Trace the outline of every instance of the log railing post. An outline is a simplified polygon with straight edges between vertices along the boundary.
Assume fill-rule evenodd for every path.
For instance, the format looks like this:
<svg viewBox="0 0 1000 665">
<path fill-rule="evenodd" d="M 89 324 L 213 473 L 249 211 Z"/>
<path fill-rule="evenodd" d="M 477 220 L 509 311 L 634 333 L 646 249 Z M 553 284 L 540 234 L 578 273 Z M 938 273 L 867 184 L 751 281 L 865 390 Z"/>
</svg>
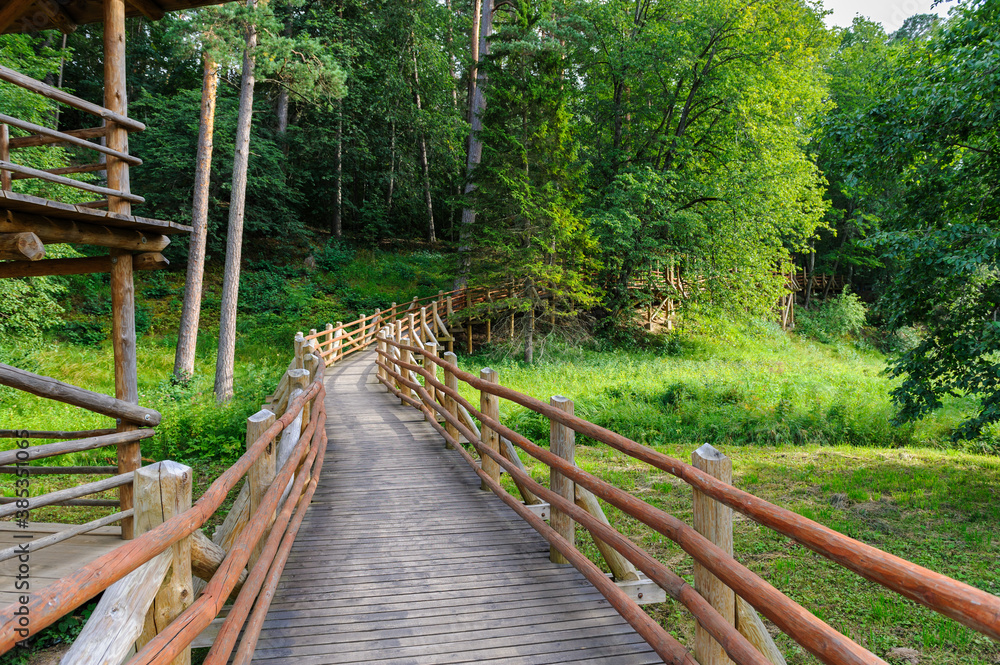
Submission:
<svg viewBox="0 0 1000 665">
<path fill-rule="evenodd" d="M 377 360 L 382 362 L 388 365 L 388 360 L 386 356 L 386 352 L 387 346 L 385 342 L 385 330 L 383 329 L 378 331 L 377 336 L 376 349 L 377 347 Z M 388 380 L 385 371 L 382 367 L 377 365 L 377 376 L 383 380 Z"/>
<path fill-rule="evenodd" d="M 320 358 L 314 353 L 305 354 L 304 362 L 305 368 L 309 373 L 309 381 L 311 382 L 316 379 L 316 376 L 319 368 Z"/>
<path fill-rule="evenodd" d="M 288 372 L 289 380 L 289 404 L 293 399 L 292 394 L 296 389 L 304 391 L 307 389 L 310 382 L 309 370 L 301 369 L 299 370 L 292 370 Z M 300 432 L 304 430 L 308 422 L 310 407 L 310 403 L 306 402 L 302 408 L 302 419 Z"/>
<path fill-rule="evenodd" d="M 326 339 L 323 345 L 328 347 L 328 351 L 332 351 L 333 347 L 333 340 L 334 334 L 333 329 L 334 327 L 332 323 L 327 323 L 325 327 Z M 337 359 L 331 354 L 329 355 L 330 361 L 328 362 L 332 363 Z"/>
<path fill-rule="evenodd" d="M 293 341 L 294 349 L 294 361 L 296 369 L 301 369 L 304 367 L 303 362 L 303 355 L 302 350 L 305 343 L 304 335 L 301 331 L 296 333 Z"/>
<path fill-rule="evenodd" d="M 276 473 L 276 465 L 277 447 L 273 441 L 267 445 L 264 451 L 251 467 L 247 475 L 247 481 L 249 488 L 249 514 L 252 518 L 275 477 Z M 275 414 L 265 409 L 258 412 L 247 419 L 246 445 L 248 450 L 260 436 L 266 430 L 276 421 Z M 248 564 L 248 569 L 252 569 L 257 562 L 266 541 L 270 526 L 269 520 L 268 528 L 253 548 Z"/>
<path fill-rule="evenodd" d="M 437 400 L 437 390 L 427 377 L 423 377 L 423 384 L 433 402 Z M 437 357 L 439 353 L 438 344 L 434 341 L 428 341 L 425 346 L 425 352 L 431 356 Z M 435 362 L 424 359 L 423 363 L 425 370 L 429 371 L 436 380 L 437 378 L 437 366 Z M 435 417 L 436 411 L 433 410 L 433 406 L 428 404 L 429 416 Z"/>
<path fill-rule="evenodd" d="M 550 452 L 575 465 L 575 431 L 568 427 L 554 420 L 550 420 Z M 571 517 L 553 506 L 550 512 L 550 526 L 571 544 L 575 545 L 575 524 Z M 550 467 L 550 489 L 571 502 L 575 502 L 575 482 Z M 550 405 L 570 415 L 574 413 L 574 401 L 557 394 L 550 399 Z M 564 564 L 570 562 L 554 547 L 550 547 L 550 562 Z"/>
<path fill-rule="evenodd" d="M 343 356 L 343 351 L 344 343 L 343 339 L 336 339 L 333 346 L 334 350 L 333 357 L 332 355 L 333 360 L 340 360 Z M 344 334 L 343 323 L 337 320 L 335 328 L 337 337 L 342 338 Z"/>
<path fill-rule="evenodd" d="M 480 409 L 486 417 L 499 421 L 499 397 L 485 391 L 481 391 Z M 481 431 L 481 438 L 484 445 L 489 449 L 496 452 L 500 452 L 500 435 L 483 423 Z M 493 458 L 487 455 L 480 455 L 482 470 L 488 474 L 494 481 L 499 482 L 500 474 L 500 466 Z M 480 372 L 480 379 L 492 383 L 499 383 L 498 373 L 490 368 L 483 368 Z M 481 490 L 485 491 L 489 489 L 485 482 L 481 482 Z"/>
<path fill-rule="evenodd" d="M 447 317 L 451 317 L 454 313 L 453 306 L 453 299 L 451 295 L 448 295 L 446 301 L 446 311 Z M 449 324 L 450 326 L 450 321 Z"/>
<path fill-rule="evenodd" d="M 695 489 L 693 493 L 693 525 L 696 530 L 731 556 L 733 552 L 732 509 L 719 503 Z M 704 567 L 695 561 L 694 568 L 695 589 L 731 624 L 735 626 L 735 593 Z M 695 467 L 729 485 L 732 481 L 732 461 L 708 443 L 692 453 L 692 462 Z M 700 665 L 730 665 L 731 661 L 723 649 L 699 623 L 696 627 L 695 653 Z"/>
<path fill-rule="evenodd" d="M 444 382 L 446 387 L 457 392 L 458 388 L 458 378 L 450 368 L 457 366 L 457 356 L 451 351 L 443 353 L 443 358 L 448 365 L 444 369 Z M 458 406 L 456 401 L 448 394 L 444 392 L 444 405 L 448 412 L 452 416 L 456 419 L 458 418 Z M 457 441 L 459 440 L 459 431 L 450 421 L 445 420 L 445 431 Z M 450 442 L 446 442 L 446 448 L 455 448 Z"/>
<path fill-rule="evenodd" d="M 9 130 L 7 125 L 0 123 L 0 160 L 6 161 L 10 161 L 9 146 Z M 9 171 L 0 170 L 0 189 L 6 191 L 10 191 L 12 186 L 11 175 Z"/>
<path fill-rule="evenodd" d="M 192 469 L 172 461 L 163 461 L 136 470 L 134 475 L 135 503 L 135 534 L 145 533 L 169 519 L 190 509 L 192 505 Z M 194 598 L 191 565 L 191 539 L 190 535 L 171 546 L 171 562 L 172 572 L 168 573 L 146 616 L 145 624 L 136 642 L 138 649 L 149 642 L 191 604 Z M 190 647 L 170 663 L 174 665 L 190 665 Z"/>
</svg>

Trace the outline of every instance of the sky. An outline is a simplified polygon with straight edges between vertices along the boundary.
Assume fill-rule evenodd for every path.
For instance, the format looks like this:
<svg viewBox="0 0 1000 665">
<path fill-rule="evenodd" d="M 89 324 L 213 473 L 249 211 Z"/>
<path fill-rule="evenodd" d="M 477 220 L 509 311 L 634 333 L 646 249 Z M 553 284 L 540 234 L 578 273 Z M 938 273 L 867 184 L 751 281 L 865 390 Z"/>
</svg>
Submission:
<svg viewBox="0 0 1000 665">
<path fill-rule="evenodd" d="M 886 32 L 892 32 L 899 28 L 906 18 L 919 13 L 937 13 L 942 16 L 946 16 L 948 8 L 955 3 L 943 2 L 935 8 L 931 9 L 932 0 L 824 0 L 824 7 L 833 10 L 833 14 L 827 16 L 827 25 L 845 27 L 850 25 L 855 15 L 860 14 L 882 24 Z"/>
</svg>

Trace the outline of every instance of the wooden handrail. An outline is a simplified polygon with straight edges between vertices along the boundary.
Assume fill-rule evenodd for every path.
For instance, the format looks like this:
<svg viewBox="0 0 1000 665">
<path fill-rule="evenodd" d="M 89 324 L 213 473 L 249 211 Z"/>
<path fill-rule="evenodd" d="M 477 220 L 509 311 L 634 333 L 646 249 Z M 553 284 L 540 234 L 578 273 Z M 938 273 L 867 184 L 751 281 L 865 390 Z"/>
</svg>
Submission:
<svg viewBox="0 0 1000 665">
<path fill-rule="evenodd" d="M 790 537 L 816 552 L 863 576 L 995 639 L 1000 639 L 1000 598 L 843 535 L 816 522 L 719 481 L 692 466 L 583 419 L 560 412 L 541 401 L 500 385 L 485 382 L 471 374 L 450 366 L 452 371 L 472 387 L 489 392 L 558 421 L 581 433 L 677 477 L 707 495 L 771 529 Z M 427 356 L 434 364 L 445 365 L 443 360 Z"/>
<path fill-rule="evenodd" d="M 59 137 L 36 135 L 31 136 L 17 137 L 10 138 L 9 143 L 10 150 L 62 143 L 62 139 Z M 104 137 L 108 131 L 108 126 L 103 126 L 99 127 L 71 130 L 61 130 L 64 134 L 83 139 Z"/>
<path fill-rule="evenodd" d="M 160 423 L 161 415 L 158 411 L 140 406 L 102 394 L 80 388 L 57 380 L 0 363 L 0 384 L 5 385 L 46 398 L 84 408 L 97 413 L 143 425 L 154 426 Z"/>
<path fill-rule="evenodd" d="M 114 157 L 133 165 L 142 165 L 142 159 L 97 143 L 93 143 L 77 136 L 49 128 L 0 113 L 0 122 L 23 130 L 32 132 L 37 135 L 48 137 L 56 142 L 66 143 L 92 150 Z"/>
<path fill-rule="evenodd" d="M 92 437 L 115 433 L 117 429 L 108 428 L 102 429 L 76 431 L 54 431 L 20 430 L 0 429 L 0 438 L 35 439 L 76 439 Z"/>
<path fill-rule="evenodd" d="M 311 419 L 309 427 L 303 434 L 300 443 L 277 475 L 261 501 L 260 505 L 237 539 L 217 573 L 204 589 L 198 599 L 187 608 L 172 622 L 128 661 L 126 665 L 152 665 L 159 662 L 169 662 L 183 651 L 211 622 L 218 614 L 238 581 L 239 573 L 247 564 L 253 547 L 269 525 L 279 500 L 293 473 L 310 448 L 302 443 L 310 441 L 316 431 L 318 419 Z M 321 399 L 325 392 L 321 383 L 317 382 L 318 391 L 313 394 Z M 316 411 L 318 416 L 323 414 L 322 407 Z"/>
<path fill-rule="evenodd" d="M 143 123 L 119 114 L 70 94 L 64 91 L 27 76 L 7 67 L 0 65 L 0 79 L 31 91 L 48 98 L 115 123 L 129 131 L 142 131 L 146 128 Z"/>
<path fill-rule="evenodd" d="M 134 203 L 144 203 L 145 199 L 140 196 L 101 186 L 95 185 L 85 182 L 50 173 L 46 171 L 19 165 L 0 159 L 0 170 L 21 174 L 27 177 L 40 179 L 50 182 L 63 185 L 98 194 L 118 197 Z"/>
<path fill-rule="evenodd" d="M 202 526 L 220 506 L 228 494 L 282 429 L 292 422 L 305 403 L 323 390 L 321 381 L 314 381 L 308 389 L 293 400 L 285 414 L 266 430 L 240 458 L 214 481 L 192 508 L 98 558 L 71 574 L 32 594 L 28 605 L 12 604 L 0 610 L 0 654 L 10 650 L 22 637 L 14 632 L 16 623 L 13 619 L 15 610 L 27 607 L 31 617 L 30 634 L 35 634 L 56 621 L 138 567 L 161 553 Z"/>
<path fill-rule="evenodd" d="M 9 450 L 0 452 L 0 465 L 7 465 L 19 462 L 26 462 L 74 452 L 80 452 L 113 445 L 136 442 L 154 436 L 154 429 L 139 429 L 130 431 L 110 433 L 92 437 L 32 446 L 22 449 Z"/>
<path fill-rule="evenodd" d="M 127 472 L 110 478 L 83 484 L 37 496 L 29 497 L 28 502 L 29 508 L 20 508 L 18 502 L 0 507 L 0 519 L 13 515 L 24 510 L 31 510 L 50 505 L 61 503 L 69 500 L 119 487 L 132 482 L 133 478 L 133 472 Z"/>
<path fill-rule="evenodd" d="M 707 495 L 743 513 L 762 524 L 791 537 L 850 569 L 994 638 L 1000 630 L 1000 599 L 963 583 L 934 572 L 837 533 L 805 518 L 720 482 L 694 467 L 668 457 L 577 417 L 568 415 L 540 401 L 499 385 L 484 381 L 428 354 L 424 358 L 443 366 L 471 386 L 517 403 L 661 469 L 673 473 Z M 515 432 L 487 418 L 484 422 L 504 433 L 525 450 L 534 445 Z M 468 407 L 473 406 L 421 369 L 426 378 L 437 388 Z M 541 459 L 550 453 L 534 446 L 529 453 Z M 421 353 L 418 348 L 399 345 L 412 352 Z M 580 483 L 594 491 L 586 479 L 581 477 Z M 559 466 L 558 458 L 542 460 Z M 484 418 L 473 408 L 469 408 L 477 417 Z M 766 607 L 756 606 L 767 615 Z M 924 593 L 915 593 L 913 589 L 922 589 Z M 739 585 L 726 583 L 734 589 Z M 721 578 L 720 571 L 712 571 Z M 390 346 L 395 342 L 385 339 Z M 612 496 L 601 496 L 610 501 Z"/>
<path fill-rule="evenodd" d="M 477 417 L 483 425 L 506 436 L 517 446 L 606 501 L 653 528 L 677 543 L 689 554 L 775 622 L 783 631 L 824 662 L 836 665 L 848 664 L 859 665 L 884 662 L 835 630 L 769 584 L 680 520 L 630 495 L 626 492 L 586 472 L 549 451 L 535 445 L 519 434 L 478 410 L 457 392 L 447 388 L 423 368 L 413 370 L 421 374 L 438 389 L 443 391 Z M 471 431 L 463 427 L 460 431 L 472 442 Z M 397 366 L 410 368 L 407 363 L 396 361 Z M 452 365 L 448 370 L 457 375 L 456 368 Z M 453 424 L 460 423 L 456 417 Z M 721 643 L 725 640 L 715 637 Z"/>
</svg>

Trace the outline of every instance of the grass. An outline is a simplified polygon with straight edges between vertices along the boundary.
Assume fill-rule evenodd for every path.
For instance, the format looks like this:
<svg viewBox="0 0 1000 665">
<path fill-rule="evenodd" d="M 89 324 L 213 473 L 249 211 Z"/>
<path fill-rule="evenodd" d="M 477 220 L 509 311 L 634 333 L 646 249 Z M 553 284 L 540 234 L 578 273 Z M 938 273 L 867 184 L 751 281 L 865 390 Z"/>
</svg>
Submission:
<svg viewBox="0 0 1000 665">
<path fill-rule="evenodd" d="M 534 368 L 519 362 L 510 348 L 497 347 L 459 362 L 469 372 L 488 365 L 499 371 L 501 383 L 544 400 L 557 393 L 574 398 L 577 414 L 685 461 L 698 446 L 709 440 L 734 461 L 734 485 L 854 538 L 994 594 L 1000 592 L 1000 457 L 953 449 L 949 441 L 950 430 L 972 404 L 957 399 L 931 419 L 902 430 L 887 424 L 892 412 L 880 354 L 847 346 L 826 345 L 778 334 L 766 327 L 743 332 L 733 329 L 683 337 L 655 349 L 626 351 L 567 349 L 554 344 Z M 883 658 L 901 646 L 920 651 L 922 664 L 992 665 L 1000 661 L 1000 644 L 866 580 L 737 514 L 734 521 L 735 557 L 826 622 Z M 691 490 L 682 481 L 583 437 L 578 437 L 577 463 L 586 470 L 689 523 L 691 519 Z M 610 522 L 688 581 L 693 583 L 692 559 L 667 538 L 605 504 Z M 520 407 L 503 401 L 500 414 L 505 423 L 545 446 L 549 423 Z M 682 605 L 670 601 L 647 610 L 683 642 L 693 644 L 694 623 Z M 780 633 L 776 641 L 791 665 L 820 662 Z M 578 527 L 577 543 L 593 560 L 604 565 L 588 534 Z M 521 454 L 535 479 L 546 485 L 548 468 Z M 473 390 L 466 397 L 479 402 Z"/>
</svg>

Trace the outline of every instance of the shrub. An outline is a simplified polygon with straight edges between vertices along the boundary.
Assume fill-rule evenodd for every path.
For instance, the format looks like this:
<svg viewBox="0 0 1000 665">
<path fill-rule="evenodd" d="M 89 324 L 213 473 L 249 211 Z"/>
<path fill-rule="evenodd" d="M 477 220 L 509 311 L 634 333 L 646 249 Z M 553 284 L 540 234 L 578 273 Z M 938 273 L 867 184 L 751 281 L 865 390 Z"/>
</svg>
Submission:
<svg viewBox="0 0 1000 665">
<path fill-rule="evenodd" d="M 318 267 L 328 272 L 334 273 L 338 273 L 353 261 L 356 252 L 341 241 L 336 239 L 331 239 L 326 246 L 320 251 L 316 257 L 316 262 Z"/>
<path fill-rule="evenodd" d="M 104 325 L 95 321 L 69 321 L 60 326 L 60 335 L 62 339 L 68 342 L 85 346 L 95 346 L 104 341 L 106 337 L 106 333 Z"/>
<path fill-rule="evenodd" d="M 867 312 L 865 305 L 856 294 L 845 288 L 844 292 L 824 303 L 817 311 L 800 311 L 798 328 L 801 333 L 826 343 L 831 343 L 855 335 L 860 332 L 865 323 Z"/>
</svg>

